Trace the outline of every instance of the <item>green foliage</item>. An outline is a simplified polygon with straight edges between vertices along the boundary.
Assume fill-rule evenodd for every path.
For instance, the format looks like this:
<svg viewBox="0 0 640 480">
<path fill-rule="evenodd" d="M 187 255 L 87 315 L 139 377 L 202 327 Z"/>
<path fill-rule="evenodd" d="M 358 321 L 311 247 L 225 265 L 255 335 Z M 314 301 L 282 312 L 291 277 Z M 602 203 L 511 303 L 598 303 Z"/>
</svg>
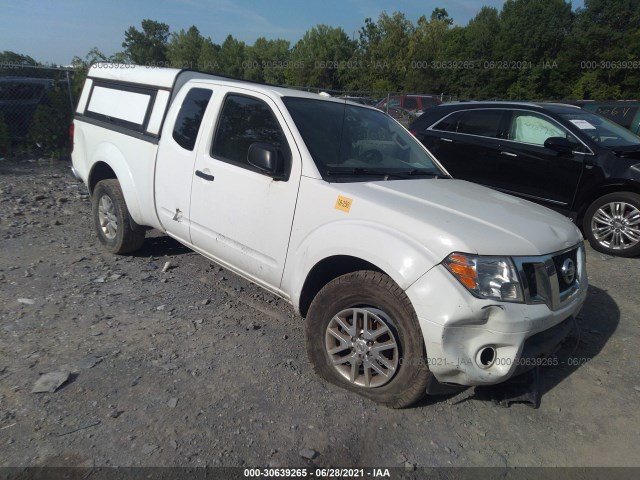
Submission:
<svg viewBox="0 0 640 480">
<path fill-rule="evenodd" d="M 172 66 L 178 68 L 199 69 L 199 61 L 205 39 L 201 35 L 197 27 L 193 26 L 186 31 L 182 30 L 171 35 L 171 40 L 168 46 L 166 55 Z"/>
<path fill-rule="evenodd" d="M 203 41 L 199 57 L 198 58 L 198 69 L 201 71 L 211 73 L 215 73 L 219 72 L 220 68 L 218 61 L 218 56 L 221 46 L 213 43 L 209 37 Z"/>
<path fill-rule="evenodd" d="M 354 67 L 350 62 L 353 55 L 355 44 L 340 27 L 336 28 L 325 25 L 318 25 L 305 33 L 301 40 L 296 43 L 291 52 L 290 60 L 286 74 L 289 84 L 299 86 L 308 86 L 326 89 L 342 89 L 345 85 L 349 70 Z"/>
<path fill-rule="evenodd" d="M 420 17 L 409 39 L 408 56 L 408 71 L 402 87 L 405 91 L 426 92 L 436 93 L 446 89 L 445 78 L 442 69 L 424 68 L 427 64 L 441 65 L 446 56 L 445 51 L 447 45 L 446 41 L 452 21 L 448 16 L 446 10 L 437 8 L 433 12 L 429 20 L 424 16 Z"/>
<path fill-rule="evenodd" d="M 132 63 L 140 65 L 159 65 L 164 66 L 167 60 L 168 41 L 170 34 L 169 27 L 167 24 L 147 19 L 141 21 L 142 32 L 131 26 L 125 33 L 125 39 L 122 45 L 128 58 Z"/>
<path fill-rule="evenodd" d="M 574 23 L 573 33 L 568 41 L 569 59 L 576 67 L 577 72 L 571 79 L 573 84 L 572 93 L 575 97 L 588 99 L 637 98 L 640 90 L 640 70 L 637 66 L 640 62 L 640 0 L 586 0 L 584 8 L 578 10 Z M 625 62 L 635 63 L 637 68 L 620 68 Z"/>
<path fill-rule="evenodd" d="M 245 51 L 246 47 L 245 43 L 236 39 L 232 35 L 228 35 L 217 53 L 217 57 L 219 66 L 220 67 L 218 73 L 234 77 L 242 77 L 244 68 Z"/>
<path fill-rule="evenodd" d="M 415 28 L 402 12 L 396 12 L 391 15 L 384 12 L 378 18 L 377 22 L 373 22 L 370 18 L 365 19 L 365 25 L 361 28 L 356 57 L 361 68 L 356 78 L 351 81 L 357 89 L 366 90 L 371 89 L 375 83 L 380 85 L 383 80 L 388 85 L 393 85 L 395 90 L 401 90 L 410 67 L 411 61 L 409 50 L 411 37 L 414 33 Z"/>
<path fill-rule="evenodd" d="M 280 39 L 272 40 L 268 40 L 263 37 L 259 37 L 252 46 L 246 48 L 245 53 L 246 53 L 244 65 L 244 78 L 255 81 L 270 83 L 270 84 L 283 85 L 286 83 L 286 70 L 289 64 L 290 56 L 290 45 L 288 41 Z"/>
<path fill-rule="evenodd" d="M 19 54 L 12 51 L 2 51 L 0 54 L 0 64 L 6 65 L 10 65 L 14 66 L 26 64 L 27 65 L 37 65 L 37 63 L 34 59 L 27 55 Z"/>
<path fill-rule="evenodd" d="M 72 120 L 72 112 L 70 106 L 67 86 L 65 82 L 54 82 L 54 86 L 47 91 L 46 97 L 37 108 L 32 120 L 28 135 L 28 143 L 40 149 L 45 156 L 58 157 L 68 150 L 68 138 L 69 126 Z"/>
<path fill-rule="evenodd" d="M 640 87 L 640 68 L 620 68 L 611 62 L 640 62 L 640 0 L 585 0 L 584 7 L 573 12 L 569 0 L 506 0 L 500 10 L 484 6 L 466 26 L 456 25 L 445 8 L 438 7 L 413 22 L 401 12 L 381 13 L 375 21 L 367 17 L 356 38 L 351 38 L 340 28 L 320 24 L 308 30 L 293 46 L 287 40 L 259 38 L 250 46 L 228 34 L 221 46 L 203 36 L 196 26 L 170 34 L 169 25 L 148 19 L 141 22 L 141 30 L 131 27 L 125 32 L 124 51 L 107 58 L 94 47 L 84 59 L 74 58 L 75 74 L 74 95 L 77 99 L 87 67 L 94 61 L 127 61 L 139 64 L 166 64 L 275 84 L 312 87 L 329 90 L 370 91 L 379 96 L 392 92 L 444 94 L 467 99 L 520 99 L 525 100 L 637 98 Z M 9 52 L 2 52 L 0 59 L 34 62 L 32 58 Z"/>
</svg>

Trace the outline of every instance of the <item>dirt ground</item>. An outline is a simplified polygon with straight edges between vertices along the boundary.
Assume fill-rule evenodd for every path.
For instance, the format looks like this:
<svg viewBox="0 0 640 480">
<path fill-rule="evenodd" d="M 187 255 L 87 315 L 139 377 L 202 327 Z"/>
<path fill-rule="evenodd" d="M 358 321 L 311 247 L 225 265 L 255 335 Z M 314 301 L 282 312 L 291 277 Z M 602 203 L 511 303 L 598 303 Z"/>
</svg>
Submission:
<svg viewBox="0 0 640 480">
<path fill-rule="evenodd" d="M 71 176 L 68 162 L 0 161 L 0 171 L 0 466 L 80 465 L 95 466 L 401 467 L 407 469 L 438 466 L 640 466 L 639 288 L 638 259 L 613 258 L 588 250 L 589 294 L 575 330 L 558 355 L 561 365 L 540 370 L 542 394 L 538 410 L 521 403 L 506 409 L 492 402 L 492 389 L 471 389 L 445 397 L 431 397 L 412 409 L 390 410 L 323 383 L 312 372 L 304 351 L 303 322 L 288 304 L 156 232 L 149 232 L 143 250 L 129 257 L 106 254 L 93 234 L 89 199 L 83 186 Z M 31 393 L 41 373 L 69 371 L 70 379 L 54 393 Z"/>
</svg>

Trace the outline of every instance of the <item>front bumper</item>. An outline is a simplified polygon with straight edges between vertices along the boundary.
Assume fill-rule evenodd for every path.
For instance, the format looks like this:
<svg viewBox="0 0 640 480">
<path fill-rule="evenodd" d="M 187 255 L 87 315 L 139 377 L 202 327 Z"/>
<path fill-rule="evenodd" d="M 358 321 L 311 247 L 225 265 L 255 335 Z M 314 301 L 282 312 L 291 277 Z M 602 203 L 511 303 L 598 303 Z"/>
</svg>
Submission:
<svg viewBox="0 0 640 480">
<path fill-rule="evenodd" d="M 437 265 L 410 287 L 406 292 L 417 313 L 425 343 L 428 367 L 439 382 L 467 386 L 496 384 L 536 366 L 536 360 L 554 352 L 571 329 L 575 317 L 586 299 L 587 286 L 586 271 L 582 263 L 578 288 L 561 306 L 544 303 L 509 303 L 473 297 L 442 265 Z M 481 355 L 486 348 L 493 352 L 494 359 L 489 365 Z"/>
</svg>

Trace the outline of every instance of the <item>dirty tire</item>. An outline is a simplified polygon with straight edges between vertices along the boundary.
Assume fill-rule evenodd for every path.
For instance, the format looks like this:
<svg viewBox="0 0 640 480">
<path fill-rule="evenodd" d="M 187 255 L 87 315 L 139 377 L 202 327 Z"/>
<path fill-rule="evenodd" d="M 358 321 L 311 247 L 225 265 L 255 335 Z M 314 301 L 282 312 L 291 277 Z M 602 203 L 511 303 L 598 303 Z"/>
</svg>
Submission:
<svg viewBox="0 0 640 480">
<path fill-rule="evenodd" d="M 143 245 L 145 236 L 145 230 L 131 219 L 119 182 L 115 179 L 107 179 L 97 183 L 92 196 L 92 211 L 95 229 L 100 242 L 110 253 L 121 254 L 132 252 L 139 249 Z"/>
<path fill-rule="evenodd" d="M 405 408 L 417 402 L 425 393 L 427 383 L 431 374 L 427 366 L 423 338 L 416 314 L 406 294 L 393 280 L 383 273 L 371 271 L 358 271 L 338 277 L 322 288 L 311 304 L 306 321 L 306 347 L 308 356 L 316 373 L 329 382 L 357 393 L 376 402 L 392 408 Z M 378 336 L 375 341 L 365 342 L 361 337 L 372 339 L 372 333 Z M 372 359 L 375 366 L 387 374 L 382 375 L 372 368 Z M 382 364 L 376 361 L 380 354 L 386 355 Z M 395 343 L 398 349 L 389 348 Z M 380 348 L 388 349 L 381 353 Z M 385 368 L 394 365 L 395 369 Z M 363 329 L 365 323 L 370 326 Z M 359 368 L 353 368 L 354 362 Z"/>
<path fill-rule="evenodd" d="M 583 222 L 583 231 L 593 249 L 613 256 L 632 257 L 640 255 L 640 195 L 630 192 L 617 192 L 600 197 L 591 204 L 585 214 Z"/>
</svg>

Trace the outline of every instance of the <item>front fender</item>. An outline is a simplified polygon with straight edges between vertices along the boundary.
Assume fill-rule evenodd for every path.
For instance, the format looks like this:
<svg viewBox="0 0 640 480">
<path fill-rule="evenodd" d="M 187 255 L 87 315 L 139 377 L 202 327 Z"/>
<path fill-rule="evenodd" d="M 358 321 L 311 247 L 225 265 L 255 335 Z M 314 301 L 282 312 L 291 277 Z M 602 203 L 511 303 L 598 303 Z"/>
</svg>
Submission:
<svg viewBox="0 0 640 480">
<path fill-rule="evenodd" d="M 282 285 L 284 292 L 290 292 L 290 298 L 295 308 L 298 309 L 301 293 L 307 277 L 312 268 L 321 261 L 331 256 L 350 256 L 369 262 L 391 277 L 404 291 L 422 275 L 441 261 L 428 247 L 397 231 L 376 223 L 362 220 L 340 220 L 322 225 L 308 234 L 296 245 L 292 246 L 285 269 Z M 338 243 L 335 239 L 341 239 Z"/>
</svg>

